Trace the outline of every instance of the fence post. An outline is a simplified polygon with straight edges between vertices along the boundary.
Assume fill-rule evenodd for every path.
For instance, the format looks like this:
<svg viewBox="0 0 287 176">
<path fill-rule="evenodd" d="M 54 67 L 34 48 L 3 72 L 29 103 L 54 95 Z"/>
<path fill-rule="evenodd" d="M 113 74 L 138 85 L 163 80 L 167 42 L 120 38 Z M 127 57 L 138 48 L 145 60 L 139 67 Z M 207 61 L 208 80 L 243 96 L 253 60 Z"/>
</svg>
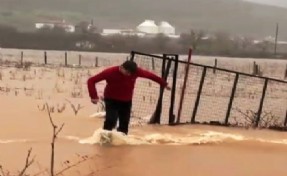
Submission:
<svg viewBox="0 0 287 176">
<path fill-rule="evenodd" d="M 226 115 L 225 121 L 225 125 L 228 125 L 228 119 L 229 119 L 232 106 L 236 90 L 239 77 L 239 73 L 236 73 L 236 74 L 233 85 L 231 94 L 227 110 Z"/>
<path fill-rule="evenodd" d="M 81 62 L 82 58 L 81 54 L 79 54 L 79 61 L 78 65 L 81 66 Z"/>
<path fill-rule="evenodd" d="M 174 124 L 175 120 L 174 109 L 175 96 L 176 90 L 177 74 L 178 68 L 178 55 L 175 55 L 174 65 L 173 74 L 173 79 L 171 93 L 170 107 L 169 110 L 169 125 Z"/>
<path fill-rule="evenodd" d="M 262 76 L 261 69 L 260 71 L 260 66 L 257 64 L 256 63 L 254 60 L 253 67 L 253 73 L 251 74 L 256 75 Z"/>
<path fill-rule="evenodd" d="M 23 66 L 23 51 L 21 51 L 21 54 L 20 65 Z"/>
<path fill-rule="evenodd" d="M 133 50 L 130 55 L 130 59 L 127 55 L 127 60 L 131 59 L 129 60 L 134 61 L 134 58 L 135 54 Z"/>
<path fill-rule="evenodd" d="M 47 62 L 47 53 L 48 52 L 44 51 L 44 63 L 46 66 Z"/>
<path fill-rule="evenodd" d="M 98 67 L 98 57 L 95 57 L 95 67 Z"/>
<path fill-rule="evenodd" d="M 67 52 L 65 52 L 65 64 L 66 68 L 68 64 L 67 61 Z"/>
<path fill-rule="evenodd" d="M 287 79 L 287 63 L 286 65 L 285 72 L 284 79 Z"/>
<path fill-rule="evenodd" d="M 256 120 L 255 123 L 255 127 L 258 127 L 261 116 L 262 111 L 265 97 L 268 83 L 269 79 L 267 78 L 265 78 L 265 82 L 264 83 L 262 95 L 259 107 L 257 114 Z"/>
<path fill-rule="evenodd" d="M 253 69 L 252 74 L 255 75 L 257 74 L 257 65 L 255 61 L 253 63 Z"/>
<path fill-rule="evenodd" d="M 286 127 L 287 123 L 287 109 L 286 111 L 284 124 L 284 127 Z"/>
<path fill-rule="evenodd" d="M 216 57 L 214 63 L 213 74 L 217 73 L 216 72 L 217 64 L 217 59 Z"/>
<path fill-rule="evenodd" d="M 155 66 L 154 57 L 152 57 L 152 69 L 155 70 Z"/>
<path fill-rule="evenodd" d="M 164 88 L 162 87 L 160 87 L 159 97 L 156 107 L 156 109 L 151 118 L 149 122 L 150 123 L 156 123 L 160 124 L 160 121 L 162 109 L 162 104 Z M 166 55 L 164 55 L 163 59 L 162 70 L 163 68 L 162 72 L 162 76 L 164 80 L 167 80 L 167 76 L 168 76 L 171 64 L 171 60 L 168 60 L 168 62 L 165 70 L 165 67 Z"/>
<path fill-rule="evenodd" d="M 191 120 L 191 123 L 195 123 L 195 118 L 197 113 L 198 107 L 200 100 L 202 90 L 206 74 L 206 72 L 207 68 L 205 67 L 204 66 L 202 73 L 200 82 L 198 91 L 197 96 L 194 107 Z"/>
<path fill-rule="evenodd" d="M 180 99 L 179 107 L 178 110 L 177 119 L 176 123 L 180 123 L 181 114 L 183 101 L 184 101 L 184 96 L 186 88 L 186 84 L 188 79 L 189 70 L 191 61 L 192 51 L 194 50 L 190 49 L 189 48 L 189 53 L 187 62 L 185 67 L 183 87 L 182 88 Z"/>
</svg>

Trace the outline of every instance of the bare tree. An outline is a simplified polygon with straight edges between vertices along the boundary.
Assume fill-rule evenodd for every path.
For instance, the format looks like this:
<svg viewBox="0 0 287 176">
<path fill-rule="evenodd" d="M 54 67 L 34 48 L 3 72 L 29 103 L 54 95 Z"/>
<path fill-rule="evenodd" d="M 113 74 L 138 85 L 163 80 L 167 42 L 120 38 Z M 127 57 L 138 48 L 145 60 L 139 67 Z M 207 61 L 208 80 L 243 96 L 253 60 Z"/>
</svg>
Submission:
<svg viewBox="0 0 287 176">
<path fill-rule="evenodd" d="M 28 153 L 26 157 L 25 164 L 24 168 L 20 171 L 19 172 L 18 176 L 22 176 L 26 175 L 25 173 L 28 168 L 34 163 L 34 161 L 35 155 L 31 160 L 30 158 L 32 150 L 32 149 L 31 147 L 28 151 Z M 4 171 L 3 167 L 4 166 L 0 165 L 0 176 L 10 176 L 10 172 L 8 171 Z"/>
<path fill-rule="evenodd" d="M 82 156 L 78 155 L 78 156 L 80 159 L 79 161 L 73 164 L 70 164 L 70 161 L 68 160 L 63 163 L 67 165 L 66 167 L 55 174 L 57 176 L 57 175 L 61 175 L 66 171 L 86 161 L 93 158 L 94 157 L 90 157 L 86 155 Z"/>
<path fill-rule="evenodd" d="M 50 175 L 53 176 L 55 175 L 54 170 L 54 166 L 55 150 L 55 143 L 57 136 L 62 129 L 63 129 L 64 124 L 65 123 L 61 124 L 60 128 L 57 127 L 53 121 L 52 117 L 51 116 L 50 109 L 48 103 L 46 103 L 46 108 L 48 112 L 50 122 L 53 128 L 53 132 L 51 146 L 51 159 L 50 168 L 51 166 L 50 171 Z"/>
<path fill-rule="evenodd" d="M 190 33 L 192 41 L 191 40 L 192 47 L 195 51 L 196 50 L 198 46 L 201 42 L 202 41 L 205 34 L 206 33 L 202 30 L 197 31 L 193 30 L 191 30 Z"/>
<path fill-rule="evenodd" d="M 202 30 L 191 30 L 190 33 L 185 33 L 181 34 L 180 41 L 180 43 L 184 45 L 188 45 L 188 47 L 192 47 L 195 51 L 197 49 L 199 45 L 202 41 L 205 34 L 206 33 Z"/>
</svg>

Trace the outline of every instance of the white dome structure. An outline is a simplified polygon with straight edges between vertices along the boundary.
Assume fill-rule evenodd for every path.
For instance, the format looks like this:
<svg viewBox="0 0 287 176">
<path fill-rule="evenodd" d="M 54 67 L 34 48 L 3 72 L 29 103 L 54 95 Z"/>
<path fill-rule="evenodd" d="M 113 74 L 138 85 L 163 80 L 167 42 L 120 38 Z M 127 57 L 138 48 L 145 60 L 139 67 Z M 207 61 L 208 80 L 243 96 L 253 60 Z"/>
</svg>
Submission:
<svg viewBox="0 0 287 176">
<path fill-rule="evenodd" d="M 159 33 L 158 27 L 153 20 L 145 20 L 144 22 L 137 26 L 137 30 L 140 32 L 142 32 L 150 34 L 155 34 Z"/>
<path fill-rule="evenodd" d="M 175 28 L 168 23 L 169 22 L 163 21 L 162 21 L 159 26 L 159 33 L 168 34 L 175 34 Z"/>
</svg>

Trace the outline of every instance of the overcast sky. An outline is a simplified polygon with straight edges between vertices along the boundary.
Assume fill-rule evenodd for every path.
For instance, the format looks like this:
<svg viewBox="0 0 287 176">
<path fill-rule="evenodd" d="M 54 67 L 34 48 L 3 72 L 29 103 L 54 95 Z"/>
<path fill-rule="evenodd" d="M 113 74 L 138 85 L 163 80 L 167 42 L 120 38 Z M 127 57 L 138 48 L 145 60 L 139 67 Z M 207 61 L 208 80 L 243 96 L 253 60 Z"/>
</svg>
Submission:
<svg viewBox="0 0 287 176">
<path fill-rule="evenodd" d="M 264 4 L 272 5 L 276 6 L 283 7 L 287 8 L 287 0 L 244 0 L 247 1 L 254 2 Z"/>
</svg>

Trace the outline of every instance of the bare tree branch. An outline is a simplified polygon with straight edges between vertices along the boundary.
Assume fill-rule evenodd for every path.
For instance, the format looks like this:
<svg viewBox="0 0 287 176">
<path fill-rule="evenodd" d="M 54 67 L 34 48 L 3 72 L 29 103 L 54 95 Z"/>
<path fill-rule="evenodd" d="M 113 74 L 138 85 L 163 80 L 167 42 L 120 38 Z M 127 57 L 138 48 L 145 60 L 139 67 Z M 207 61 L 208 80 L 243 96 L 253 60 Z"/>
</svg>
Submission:
<svg viewBox="0 0 287 176">
<path fill-rule="evenodd" d="M 21 172 L 20 171 L 19 176 L 23 176 L 25 172 L 28 168 L 29 167 L 30 167 L 33 162 L 34 164 L 34 158 L 35 158 L 34 156 L 32 160 L 30 160 L 30 156 L 32 151 L 32 149 L 31 147 L 28 151 L 28 153 L 26 159 L 25 165 Z"/>
<path fill-rule="evenodd" d="M 74 112 L 76 116 L 78 112 L 78 111 L 83 108 L 85 107 L 83 105 L 82 107 L 79 103 L 77 107 L 69 100 L 67 99 L 65 99 L 70 105 Z"/>
<path fill-rule="evenodd" d="M 280 117 L 278 117 L 271 112 L 273 111 L 265 112 L 267 111 L 263 111 L 261 115 L 261 117 L 259 123 L 259 127 L 268 128 L 266 127 L 275 126 L 283 126 L 282 123 L 279 122 Z M 239 113 L 245 117 L 243 117 L 245 121 L 245 126 L 247 126 L 254 125 L 256 121 L 257 117 L 257 113 L 249 109 L 250 110 L 246 110 L 246 113 L 241 110 L 242 109 L 236 108 L 234 109 Z M 233 118 L 238 126 L 239 125 L 238 120 L 236 117 L 233 117 Z"/>
<path fill-rule="evenodd" d="M 58 128 L 53 121 L 52 117 L 51 116 L 50 109 L 48 103 L 46 103 L 46 105 L 49 117 L 50 122 L 53 128 L 53 133 L 51 145 L 51 161 L 50 166 L 51 164 L 50 172 L 51 176 L 54 176 L 55 175 L 54 170 L 54 166 L 55 150 L 55 143 L 57 136 L 62 129 L 63 129 L 64 123 L 63 123 L 59 129 L 56 128 Z"/>
<path fill-rule="evenodd" d="M 7 174 L 6 175 L 3 169 L 3 167 L 4 166 L 0 165 L 0 169 L 2 176 L 6 176 Z"/>
<path fill-rule="evenodd" d="M 90 157 L 85 155 L 86 156 L 82 156 L 81 158 L 82 159 L 77 162 L 71 165 L 68 165 L 68 166 L 57 173 L 56 172 L 55 176 L 63 174 L 64 172 L 80 164 L 81 163 L 82 163 L 94 157 Z M 68 161 L 64 162 L 67 163 L 71 163 Z"/>
</svg>

